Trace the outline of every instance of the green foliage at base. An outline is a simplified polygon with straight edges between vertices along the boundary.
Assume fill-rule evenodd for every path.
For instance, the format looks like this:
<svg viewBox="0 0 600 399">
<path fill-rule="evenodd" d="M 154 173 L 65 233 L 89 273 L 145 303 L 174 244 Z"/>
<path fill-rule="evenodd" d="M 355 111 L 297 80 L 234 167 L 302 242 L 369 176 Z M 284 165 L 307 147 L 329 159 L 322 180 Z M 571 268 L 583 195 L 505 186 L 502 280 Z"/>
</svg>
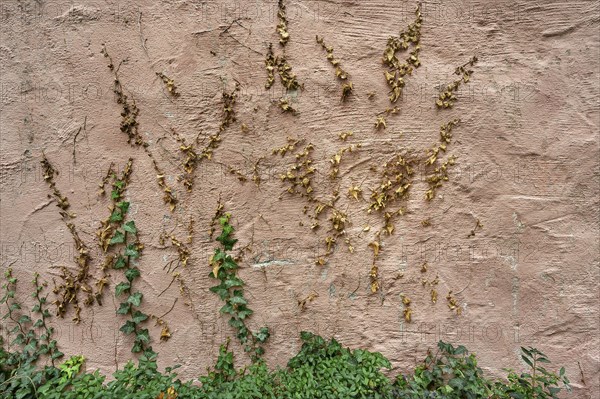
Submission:
<svg viewBox="0 0 600 399">
<path fill-rule="evenodd" d="M 198 380 L 182 382 L 175 372 L 178 366 L 159 372 L 155 353 L 149 352 L 141 356 L 136 363 L 131 361 L 113 374 L 114 380 L 106 383 L 106 377 L 98 373 L 79 373 L 83 357 L 72 357 L 57 368 L 47 366 L 32 374 L 29 368 L 21 370 L 6 363 L 7 351 L 0 352 L 0 391 L 3 398 L 78 399 L 266 399 L 396 399 L 458 399 L 479 398 L 502 399 L 556 398 L 559 391 L 558 383 L 563 382 L 569 388 L 563 369 L 556 375 L 539 366 L 545 356 L 534 349 L 524 349 L 523 355 L 532 363 L 530 372 L 520 374 L 510 371 L 507 380 L 499 381 L 486 378 L 477 364 L 476 358 L 463 347 L 440 342 L 436 355 L 430 354 L 412 375 L 400 375 L 393 382 L 381 371 L 390 367 L 390 361 L 380 354 L 358 349 L 352 350 L 344 347 L 334 339 L 328 340 L 304 331 L 301 335 L 303 345 L 299 353 L 289 361 L 286 368 L 272 371 L 260 360 L 241 370 L 235 370 L 233 353 L 222 344 L 215 368 Z M 26 378 L 27 374 L 36 378 Z"/>
</svg>

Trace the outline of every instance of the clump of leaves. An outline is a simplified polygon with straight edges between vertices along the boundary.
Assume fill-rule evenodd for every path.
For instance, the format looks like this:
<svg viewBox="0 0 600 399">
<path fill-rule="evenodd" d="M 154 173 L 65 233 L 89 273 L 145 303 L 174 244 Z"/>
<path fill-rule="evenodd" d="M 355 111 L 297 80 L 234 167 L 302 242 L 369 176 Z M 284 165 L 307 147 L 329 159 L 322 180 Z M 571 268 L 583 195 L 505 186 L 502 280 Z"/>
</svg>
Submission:
<svg viewBox="0 0 600 399">
<path fill-rule="evenodd" d="M 110 243 L 115 231 L 123 227 L 125 216 L 129 208 L 129 203 L 123 200 L 124 194 L 129 183 L 132 170 L 133 159 L 130 158 L 119 177 L 112 170 L 112 164 L 108 171 L 112 172 L 110 177 L 112 180 L 111 203 L 109 207 L 110 216 L 100 222 L 101 225 L 96 233 L 100 246 L 105 254 L 105 259 L 101 267 L 102 277 L 96 281 L 97 290 L 95 295 L 97 301 L 100 305 L 104 289 L 108 284 L 108 270 L 112 268 L 115 254 L 109 250 L 111 247 Z"/>
<path fill-rule="evenodd" d="M 485 377 L 482 370 L 478 365 L 475 355 L 469 353 L 464 346 L 456 346 L 440 341 L 436 352 L 429 351 L 427 356 L 423 363 L 416 367 L 413 375 L 399 375 L 393 385 L 393 397 L 399 397 L 409 399 L 434 398 L 455 399 L 477 399 L 481 398 L 500 399 L 558 399 L 558 394 L 564 389 L 571 390 L 565 369 L 561 368 L 558 375 L 540 366 L 540 363 L 551 363 L 544 354 L 533 348 L 521 348 L 523 361 L 531 368 L 531 372 L 518 374 L 509 369 L 508 381 L 496 380 Z"/>
<path fill-rule="evenodd" d="M 448 308 L 452 311 L 456 312 L 457 315 L 460 315 L 462 313 L 462 309 L 459 304 L 457 300 L 452 293 L 452 291 L 449 291 L 446 297 Z"/>
<path fill-rule="evenodd" d="M 287 191 L 292 194 L 298 194 L 301 196 L 306 196 L 309 200 L 314 198 L 311 180 L 317 170 L 313 165 L 312 151 L 314 150 L 314 146 L 310 143 L 305 146 L 303 150 L 295 155 L 296 162 L 291 166 L 288 169 L 286 173 L 280 175 L 281 180 L 289 184 Z M 288 145 L 278 150 L 283 156 L 290 148 L 294 150 L 297 142 L 291 143 L 288 138 Z"/>
<path fill-rule="evenodd" d="M 107 225 L 100 235 L 102 244 L 106 248 L 105 252 L 111 251 L 112 255 L 106 258 L 110 262 L 107 266 L 115 270 L 122 270 L 127 281 L 121 282 L 115 286 L 115 297 L 126 295 L 126 299 L 120 303 L 117 314 L 131 317 L 119 330 L 127 335 L 134 334 L 134 343 L 131 351 L 135 353 L 152 350 L 149 344 L 150 339 L 148 329 L 142 328 L 141 324 L 148 319 L 148 315 L 139 310 L 143 296 L 141 292 L 134 290 L 133 283 L 140 275 L 140 271 L 136 264 L 140 258 L 144 245 L 138 240 L 138 230 L 133 220 L 125 222 L 130 203 L 122 198 L 131 170 L 131 163 L 128 164 L 121 176 L 122 180 L 117 180 L 113 183 L 114 189 L 111 195 L 115 202 Z M 110 240 L 106 233 L 110 232 Z"/>
<path fill-rule="evenodd" d="M 182 163 L 183 175 L 178 178 L 178 180 L 182 181 L 188 192 L 191 192 L 193 186 L 195 174 L 200 158 L 196 151 L 194 144 L 188 144 L 185 139 L 176 130 L 172 128 L 171 131 L 175 139 L 179 145 L 179 149 L 185 157 L 185 159 Z"/>
<path fill-rule="evenodd" d="M 237 240 L 232 237 L 234 230 L 233 226 L 229 223 L 230 215 L 226 214 L 218 220 L 223 232 L 215 239 L 223 246 L 216 249 L 209 262 L 212 269 L 208 276 L 219 280 L 219 284 L 210 288 L 210 291 L 218 295 L 225 305 L 220 309 L 220 313 L 230 315 L 229 325 L 235 329 L 237 338 L 246 352 L 250 355 L 253 362 L 257 362 L 264 352 L 263 345 L 270 336 L 268 327 L 263 327 L 255 332 L 250 331 L 246 324 L 246 319 L 254 313 L 248 306 L 248 302 L 244 296 L 243 288 L 246 283 L 236 274 L 239 267 L 235 260 L 228 252 L 232 250 Z"/>
<path fill-rule="evenodd" d="M 270 42 L 265 61 L 265 65 L 267 73 L 267 81 L 264 87 L 268 90 L 274 85 L 274 73 L 276 69 L 281 83 L 286 90 L 286 93 L 300 89 L 301 86 L 296 76 L 292 71 L 292 67 L 287 61 L 285 53 L 275 57 L 272 44 Z M 280 97 L 278 105 L 283 112 L 288 112 L 295 115 L 297 112 L 291 104 L 291 99 L 285 96 L 281 98 Z M 286 30 L 285 32 L 286 42 L 289 37 Z M 278 26 L 278 31 L 282 25 L 281 22 Z M 284 4 L 280 1 L 280 7 Z"/>
<path fill-rule="evenodd" d="M 68 212 L 70 205 L 67 197 L 63 195 L 60 191 L 56 186 L 55 177 L 60 173 L 56 171 L 47 158 L 44 153 L 42 157 L 41 163 L 43 170 L 43 177 L 46 182 L 52 190 L 52 196 L 57 202 L 57 206 L 61 209 L 60 214 L 65 219 L 73 218 L 76 216 L 72 213 Z M 51 198 L 50 194 L 48 197 Z"/>
<path fill-rule="evenodd" d="M 47 283 L 40 283 L 39 274 L 34 274 L 33 285 L 34 291 L 31 296 L 34 300 L 34 305 L 29 315 L 22 311 L 21 305 L 16 299 L 16 290 L 17 280 L 12 274 L 12 269 L 8 268 L 4 274 L 3 295 L 0 299 L 0 305 L 6 306 L 6 312 L 2 315 L 3 327 L 8 328 L 10 322 L 13 328 L 8 331 L 7 337 L 13 334 L 14 338 L 9 344 L 7 351 L 5 347 L 4 337 L 0 335 L 0 391 L 7 397 L 22 398 L 35 397 L 38 386 L 48 380 L 58 378 L 59 372 L 53 367 L 56 360 L 65 355 L 57 349 L 57 342 L 52 338 L 55 332 L 54 328 L 48 325 L 48 321 L 51 317 L 50 313 L 46 307 L 48 296 L 43 294 Z M 48 358 L 52 366 L 38 367 L 37 363 Z M 16 347 L 17 351 L 11 352 L 9 347 Z M 33 322 L 32 317 L 38 319 Z M 6 325 L 3 320 L 7 320 Z"/>
<path fill-rule="evenodd" d="M 165 172 L 161 169 L 151 153 L 147 150 L 147 155 L 151 158 L 156 175 L 157 182 L 159 186 L 163 192 L 163 199 L 164 203 L 168 205 L 171 212 L 175 210 L 178 202 L 177 197 L 174 195 L 173 190 L 170 186 L 168 186 L 165 180 Z"/>
<path fill-rule="evenodd" d="M 279 22 L 277 26 L 277 31 L 280 37 L 279 41 L 282 46 L 286 45 L 289 39 L 289 33 L 287 29 L 287 23 L 286 8 L 283 0 L 278 0 L 278 16 Z"/>
<path fill-rule="evenodd" d="M 374 353 L 358 349 L 352 350 L 344 347 L 334 339 L 327 341 L 320 337 L 308 332 L 301 332 L 301 337 L 303 344 L 299 353 L 288 362 L 288 371 L 279 373 L 284 392 L 278 397 L 287 398 L 291 397 L 320 399 L 329 398 L 390 398 L 390 384 L 388 379 L 380 370 L 391 367 L 389 360 L 379 353 Z"/>
<path fill-rule="evenodd" d="M 140 291 L 135 291 L 133 283 L 141 275 L 140 270 L 137 266 L 144 246 L 138 239 L 138 230 L 134 221 L 130 220 L 115 227 L 108 245 L 115 253 L 112 265 L 113 270 L 122 270 L 126 280 L 115 285 L 115 297 L 125 297 L 124 301 L 119 304 L 117 314 L 130 317 L 121 327 L 120 331 L 127 335 L 134 335 L 134 341 L 131 350 L 134 353 L 146 352 L 146 356 L 153 353 L 150 344 L 150 334 L 147 328 L 142 328 L 142 323 L 148 320 L 148 315 L 139 309 L 144 295 Z M 130 203 L 123 201 L 120 217 L 124 220 Z"/>
<path fill-rule="evenodd" d="M 331 168 L 330 177 L 333 179 L 337 178 L 339 173 L 339 169 L 344 153 L 351 153 L 357 149 L 361 148 L 361 144 L 354 144 L 347 147 L 342 148 L 337 151 L 337 153 L 330 158 Z"/>
<path fill-rule="evenodd" d="M 378 231 L 375 236 L 375 240 L 369 243 L 368 246 L 372 249 L 373 253 L 373 259 L 371 267 L 369 274 L 370 282 L 370 288 L 372 293 L 379 291 L 381 285 L 379 275 L 379 269 L 377 264 L 377 260 L 379 256 L 381 247 L 381 231 Z"/>
<path fill-rule="evenodd" d="M 453 127 L 460 123 L 460 119 L 455 119 L 445 124 L 441 125 L 440 130 L 440 143 L 436 146 L 427 150 L 427 158 L 423 164 L 427 167 L 434 166 L 432 173 L 426 178 L 429 185 L 429 189 L 426 193 L 425 196 L 427 200 L 432 200 L 435 196 L 437 189 L 442 186 L 442 182 L 448 180 L 448 170 L 455 162 L 455 157 L 451 156 L 444 161 L 441 165 L 438 165 L 438 158 L 441 152 L 446 152 L 447 146 L 451 141 Z"/>
<path fill-rule="evenodd" d="M 458 89 L 461 83 L 468 83 L 473 72 L 473 71 L 466 68 L 470 66 L 472 67 L 478 60 L 476 56 L 473 56 L 468 62 L 463 65 L 456 68 L 455 74 L 461 76 L 459 79 L 447 85 L 445 91 L 441 92 L 436 102 L 436 106 L 439 108 L 451 108 L 454 104 L 457 99 L 455 93 Z"/>
<path fill-rule="evenodd" d="M 284 55 L 280 55 L 276 59 L 277 70 L 282 84 L 287 90 L 296 90 L 300 88 L 300 84 L 297 79 L 297 76 L 292 72 L 292 68 Z"/>
<path fill-rule="evenodd" d="M 61 272 L 60 277 L 62 282 L 54 287 L 54 292 L 58 297 L 55 303 L 57 307 L 57 315 L 64 317 L 68 307 L 72 304 L 75 311 L 73 319 L 74 323 L 79 323 L 81 308 L 79 304 L 79 295 L 80 291 L 86 292 L 87 296 L 85 300 L 85 305 L 91 305 L 94 301 L 93 291 L 89 284 L 89 264 L 90 260 L 89 251 L 86 245 L 80 238 L 74 224 L 68 220 L 74 218 L 74 214 L 66 212 L 70 205 L 67 198 L 63 196 L 57 188 L 54 178 L 58 173 L 51 164 L 44 154 L 41 164 L 44 170 L 44 179 L 53 191 L 53 196 L 57 199 L 63 221 L 69 230 L 74 241 L 77 252 L 75 259 L 77 266 L 77 275 L 65 267 L 61 267 Z"/>
<path fill-rule="evenodd" d="M 342 93 L 341 100 L 345 101 L 352 92 L 353 88 L 353 84 L 349 80 L 349 75 L 346 71 L 341 68 L 340 61 L 334 57 L 333 52 L 334 51 L 333 47 L 326 45 L 323 37 L 319 38 L 317 34 L 316 39 L 317 43 L 320 44 L 327 54 L 326 58 L 335 69 L 335 74 L 337 78 L 341 81 L 342 85 Z"/>
<path fill-rule="evenodd" d="M 565 367 L 560 368 L 558 375 L 546 369 L 542 364 L 547 364 L 551 363 L 546 355 L 540 351 L 531 347 L 527 348 L 521 347 L 521 358 L 530 368 L 530 372 L 518 374 L 514 370 L 509 370 L 508 378 L 509 384 L 500 383 L 496 383 L 494 388 L 511 398 L 520 399 L 536 398 L 537 399 L 559 399 L 558 395 L 564 388 L 567 392 L 571 392 L 570 382 L 566 375 Z"/>
<path fill-rule="evenodd" d="M 376 211 L 380 212 L 386 210 L 389 205 L 408 199 L 409 191 L 412 184 L 415 160 L 408 154 L 396 154 L 388 161 L 383 164 L 380 184 L 376 188 L 372 189 L 370 197 L 371 201 L 368 212 Z M 394 229 L 390 226 L 385 226 L 390 234 Z M 400 209 L 393 212 L 401 211 Z"/>
<path fill-rule="evenodd" d="M 114 75 L 114 86 L 113 90 L 117 99 L 117 103 L 122 106 L 121 117 L 120 130 L 128 135 L 128 143 L 132 143 L 138 146 L 142 145 L 147 146 L 139 132 L 139 125 L 137 121 L 139 110 L 134 99 L 130 99 L 125 93 L 119 77 L 119 71 L 122 61 L 116 68 L 112 58 L 108 53 L 106 47 L 102 47 L 101 53 L 110 60 L 108 67 Z"/>
<path fill-rule="evenodd" d="M 168 91 L 171 96 L 176 98 L 180 96 L 180 93 L 177 92 L 177 88 L 175 84 L 174 80 L 165 75 L 161 72 L 156 72 L 156 74 L 163 82 L 167 88 Z"/>
<path fill-rule="evenodd" d="M 477 360 L 473 354 L 469 355 L 465 347 L 461 346 L 454 347 L 441 341 L 438 344 L 438 349 L 434 354 L 429 350 L 425 361 L 416 368 L 412 376 L 398 376 L 394 384 L 394 394 L 398 397 L 409 399 L 426 398 L 464 399 L 494 398 L 490 381 L 484 377 L 482 370 L 477 365 Z"/>
<path fill-rule="evenodd" d="M 223 109 L 222 114 L 222 119 L 219 130 L 222 132 L 234 122 L 236 121 L 236 116 L 234 108 L 235 102 L 236 104 L 237 93 L 240 89 L 239 83 L 237 81 L 234 88 L 230 93 L 224 90 L 222 94 Z"/>
<path fill-rule="evenodd" d="M 224 89 L 222 93 L 223 110 L 222 111 L 221 123 L 219 127 L 219 131 L 215 134 L 209 136 L 209 142 L 201 152 L 200 156 L 200 160 L 205 159 L 212 159 L 213 152 L 220 146 L 221 140 L 221 133 L 227 129 L 232 123 L 236 121 L 236 115 L 234 107 L 237 99 L 237 93 L 240 89 L 239 83 L 237 81 L 234 88 L 231 92 L 228 92 Z"/>
<path fill-rule="evenodd" d="M 271 88 L 275 81 L 274 75 L 276 66 L 276 62 L 273 50 L 273 46 L 270 42 L 268 49 L 265 61 L 265 66 L 267 73 L 267 82 L 265 83 L 265 87 L 267 90 Z"/>
<path fill-rule="evenodd" d="M 400 97 L 405 83 L 404 79 L 407 75 L 411 75 L 414 68 L 418 68 L 421 64 L 419 59 L 422 17 L 420 4 L 415 11 L 416 17 L 415 21 L 408 26 L 407 30 L 400 32 L 399 37 L 389 36 L 383 58 L 383 64 L 389 68 L 385 73 L 385 77 L 390 90 L 389 99 L 394 104 Z M 412 48 L 407 59 L 403 63 L 398 59 L 397 54 L 400 51 L 405 51 L 410 48 Z"/>
</svg>

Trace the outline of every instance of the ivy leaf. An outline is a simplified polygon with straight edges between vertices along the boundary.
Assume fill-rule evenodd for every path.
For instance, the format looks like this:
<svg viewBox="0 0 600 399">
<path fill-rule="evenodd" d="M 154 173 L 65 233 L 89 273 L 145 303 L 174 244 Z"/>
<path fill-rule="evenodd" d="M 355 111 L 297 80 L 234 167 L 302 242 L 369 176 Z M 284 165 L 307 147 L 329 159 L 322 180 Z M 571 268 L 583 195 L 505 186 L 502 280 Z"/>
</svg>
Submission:
<svg viewBox="0 0 600 399">
<path fill-rule="evenodd" d="M 142 351 L 143 350 L 143 346 L 141 342 L 139 342 L 136 340 L 132 348 L 132 352 L 134 353 L 138 353 Z"/>
<path fill-rule="evenodd" d="M 117 310 L 117 314 L 125 315 L 128 314 L 131 309 L 131 303 L 126 302 L 122 302 L 124 303 L 121 303 L 119 309 Z"/>
<path fill-rule="evenodd" d="M 257 332 L 253 333 L 254 337 L 261 343 L 263 343 L 270 337 L 270 333 L 268 327 L 263 327 Z"/>
<path fill-rule="evenodd" d="M 135 331 L 136 330 L 136 326 L 134 322 L 130 320 L 127 320 L 125 324 L 120 328 L 120 331 L 124 333 L 125 335 L 129 335 Z"/>
<path fill-rule="evenodd" d="M 150 340 L 149 332 L 148 329 L 139 330 L 136 336 L 136 340 L 144 343 L 148 343 Z"/>
<path fill-rule="evenodd" d="M 227 288 L 228 289 L 234 287 L 242 287 L 244 284 L 243 280 L 242 280 L 236 276 L 228 276 L 226 280 L 223 282 L 226 289 Z"/>
<path fill-rule="evenodd" d="M 110 217 L 109 221 L 112 222 L 119 222 L 123 220 L 123 216 L 120 210 L 121 209 L 114 209 Z"/>
<path fill-rule="evenodd" d="M 233 304 L 242 305 L 247 305 L 247 303 L 246 299 L 241 296 L 234 296 L 229 299 L 229 303 Z"/>
<path fill-rule="evenodd" d="M 234 309 L 232 305 L 228 303 L 227 303 L 220 309 L 220 313 L 226 314 L 224 313 L 233 314 L 234 314 Z"/>
<path fill-rule="evenodd" d="M 126 214 L 128 211 L 130 203 L 125 201 L 121 201 L 116 204 L 117 207 L 121 210 L 122 214 Z"/>
<path fill-rule="evenodd" d="M 252 315 L 253 313 L 254 312 L 250 309 L 246 309 L 248 308 L 241 310 L 238 311 L 238 317 L 242 320 Z"/>
<path fill-rule="evenodd" d="M 132 321 L 136 324 L 138 324 L 148 319 L 148 315 L 138 310 L 137 310 L 133 313 L 132 317 Z"/>
<path fill-rule="evenodd" d="M 219 285 L 215 286 L 214 286 L 209 289 L 212 292 L 218 295 L 220 295 L 219 296 L 221 300 L 225 300 L 228 296 L 228 290 L 222 286 L 222 284 Z M 211 275 L 212 277 L 212 272 Z"/>
<path fill-rule="evenodd" d="M 111 239 L 109 243 L 109 245 L 113 245 L 115 244 L 122 243 L 125 241 L 125 237 L 123 233 L 121 231 L 117 230 L 116 229 L 115 233 Z"/>
<path fill-rule="evenodd" d="M 140 306 L 140 305 L 143 295 L 141 292 L 137 292 L 132 294 L 128 297 L 127 302 L 137 307 Z"/>
<path fill-rule="evenodd" d="M 130 221 L 126 223 L 125 223 L 123 227 L 124 230 L 128 232 L 133 234 L 137 234 L 137 229 L 134 221 Z"/>
<path fill-rule="evenodd" d="M 116 296 L 120 296 L 123 292 L 128 291 L 130 290 L 131 286 L 129 282 L 120 282 L 115 288 L 115 294 Z"/>
<path fill-rule="evenodd" d="M 118 270 L 123 268 L 126 267 L 126 261 L 124 257 L 120 255 L 116 258 L 115 264 L 114 262 L 113 268 Z"/>
<path fill-rule="evenodd" d="M 135 244 L 128 244 L 125 250 L 125 256 L 129 256 L 135 259 L 139 258 L 139 252 L 137 249 Z"/>
<path fill-rule="evenodd" d="M 132 267 L 134 268 L 127 269 L 124 274 L 125 274 L 125 276 L 130 283 L 136 278 L 140 276 L 140 272 L 138 268 Z"/>
</svg>

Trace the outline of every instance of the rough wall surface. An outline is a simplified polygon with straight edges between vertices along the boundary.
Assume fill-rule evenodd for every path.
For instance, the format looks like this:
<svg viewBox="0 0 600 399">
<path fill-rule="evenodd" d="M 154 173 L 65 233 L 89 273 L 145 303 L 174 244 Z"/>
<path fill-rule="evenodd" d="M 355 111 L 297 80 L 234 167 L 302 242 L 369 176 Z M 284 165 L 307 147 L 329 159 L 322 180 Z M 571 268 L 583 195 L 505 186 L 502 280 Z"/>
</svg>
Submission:
<svg viewBox="0 0 600 399">
<path fill-rule="evenodd" d="M 220 301 L 210 291 L 208 259 L 215 245 L 207 233 L 219 196 L 233 217 L 241 247 L 247 246 L 241 265 L 255 326 L 268 325 L 273 333 L 266 350 L 270 365 L 281 365 L 299 349 L 299 331 L 308 330 L 339 339 L 343 344 L 383 352 L 400 371 L 412 368 L 439 339 L 463 344 L 477 353 L 486 372 L 501 374 L 500 367 L 521 368 L 519 346 L 537 346 L 557 365 L 565 365 L 578 398 L 599 398 L 599 243 L 598 238 L 599 10 L 597 1 L 495 1 L 423 2 L 421 66 L 407 81 L 397 115 L 389 116 L 386 130 L 373 129 L 376 114 L 389 106 L 381 58 L 387 39 L 413 21 L 415 2 L 293 0 L 287 5 L 290 39 L 284 51 L 304 89 L 292 95 L 298 115 L 282 114 L 277 101 L 284 94 L 279 81 L 267 92 L 264 62 L 269 41 L 279 54 L 276 1 L 3 1 L 1 19 L 1 263 L 3 271 L 11 264 L 24 292 L 33 272 L 38 271 L 48 280 L 57 279 L 60 265 L 74 268 L 75 246 L 44 181 L 40 162 L 43 151 L 59 173 L 55 184 L 69 199 L 80 236 L 92 250 L 92 271 L 96 273 L 103 257 L 94 234 L 107 213 L 108 200 L 97 195 L 98 185 L 112 161 L 121 168 L 130 156 L 134 159 L 132 180 L 127 193 L 145 248 L 141 263 L 145 310 L 155 315 L 165 315 L 173 336 L 166 342 L 158 342 L 160 327 L 150 328 L 162 364 L 183 363 L 186 377 L 196 376 L 215 361 L 219 345 L 233 332 L 219 313 Z M 420 170 L 393 235 L 383 236 L 379 261 L 381 291 L 373 295 L 368 284 L 373 252 L 368 246 L 383 223 L 380 214 L 367 214 L 369 190 L 379 184 L 381 164 L 402 148 L 423 151 L 439 142 L 439 125 L 459 116 L 462 120 L 447 151 L 458 159 L 434 201 L 425 201 L 426 177 Z M 313 184 L 318 197 L 327 198 L 339 186 L 339 208 L 346 211 L 351 222 L 346 231 L 356 251 L 350 254 L 341 238 L 326 266 L 315 265 L 315 257 L 323 253 L 327 227 L 311 232 L 303 198 L 288 194 L 280 178 L 294 158 L 271 155 L 271 149 L 285 145 L 287 136 L 313 142 L 317 171 Z M 114 283 L 101 306 L 84 307 L 80 324 L 55 319 L 64 353 L 86 355 L 88 368 L 111 372 L 129 358 L 130 341 L 117 331 L 123 321 L 115 315 Z M 150 158 L 119 130 L 121 108 L 112 93 L 113 78 L 100 51 L 103 44 L 120 68 L 121 82 L 139 108 L 140 131 L 180 201 L 174 213 L 165 205 Z M 174 129 L 189 142 L 204 142 L 220 128 L 223 87 L 230 91 L 238 81 L 237 121 L 225 130 L 212 159 L 199 165 L 191 194 L 177 181 L 183 158 L 170 130 Z M 196 221 L 189 265 L 180 271 L 192 299 L 182 295 L 164 266 L 178 256 L 173 247 L 159 243 L 162 232 L 185 238 L 190 217 Z M 434 103 L 441 85 L 454 80 L 453 70 L 476 54 L 479 58 L 470 82 L 459 90 L 457 104 L 450 110 L 437 110 Z M 316 34 L 324 37 L 351 76 L 355 91 L 347 102 L 340 102 L 340 88 L 320 46 L 314 40 Z M 342 147 L 359 143 L 363 146 L 343 159 L 338 180 L 329 179 L 330 158 Z M 420 279 L 438 274 L 439 301 L 434 305 Z M 171 98 L 156 71 L 174 79 L 181 97 Z M 412 323 L 404 322 L 401 294 L 412 298 Z M 463 311 L 460 316 L 449 310 L 444 297 L 452 290 Z M 362 186 L 364 201 L 346 196 L 351 183 Z M 260 158 L 260 187 L 252 181 L 255 162 Z M 344 144 L 337 135 L 350 129 L 355 134 Z M 312 294 L 318 295 L 301 310 L 297 303 Z M 243 183 L 231 168 L 248 177 Z M 470 234 L 479 218 L 483 227 Z M 426 276 L 420 271 L 425 261 L 428 265 Z M 429 217 L 431 227 L 420 224 Z"/>
</svg>

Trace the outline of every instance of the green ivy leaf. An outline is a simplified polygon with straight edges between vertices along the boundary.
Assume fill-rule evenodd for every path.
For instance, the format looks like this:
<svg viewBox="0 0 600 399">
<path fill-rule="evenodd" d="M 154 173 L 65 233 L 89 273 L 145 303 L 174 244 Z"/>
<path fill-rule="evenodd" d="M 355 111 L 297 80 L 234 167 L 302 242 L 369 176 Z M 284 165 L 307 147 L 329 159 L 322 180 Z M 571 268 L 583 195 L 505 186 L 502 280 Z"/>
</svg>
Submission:
<svg viewBox="0 0 600 399">
<path fill-rule="evenodd" d="M 130 320 L 127 320 L 125 324 L 120 328 L 120 331 L 127 335 L 129 335 L 135 331 L 136 327 L 136 326 L 134 322 Z"/>
<path fill-rule="evenodd" d="M 119 222 L 123 220 L 123 216 L 119 208 L 116 209 L 115 208 L 111 214 L 109 221 L 113 223 L 115 222 Z"/>
<path fill-rule="evenodd" d="M 115 294 L 116 296 L 120 296 L 122 293 L 130 290 L 131 286 L 129 282 L 120 282 L 115 288 Z"/>
<path fill-rule="evenodd" d="M 135 223 L 134 221 L 130 221 L 126 223 L 125 223 L 123 227 L 124 230 L 135 235 L 137 232 L 138 231 L 135 225 Z"/>
<path fill-rule="evenodd" d="M 123 256 L 119 255 L 116 259 L 116 260 L 113 266 L 114 269 L 118 270 L 123 268 L 126 267 L 126 260 Z"/>
<path fill-rule="evenodd" d="M 148 319 L 148 315 L 138 310 L 137 310 L 133 313 L 132 317 L 132 321 L 136 324 L 138 324 Z"/>
<path fill-rule="evenodd" d="M 130 202 L 122 201 L 116 204 L 117 207 L 121 210 L 122 214 L 126 214 L 128 211 L 130 204 Z"/>
<path fill-rule="evenodd" d="M 242 310 L 238 310 L 238 316 L 242 321 L 253 314 L 253 311 L 250 309 L 246 309 L 248 308 Z"/>
<path fill-rule="evenodd" d="M 127 302 L 137 307 L 140 306 L 140 305 L 143 295 L 141 292 L 137 292 L 132 294 L 128 297 Z"/>
<path fill-rule="evenodd" d="M 140 276 L 140 272 L 138 268 L 134 267 L 127 269 L 124 274 L 125 274 L 125 276 L 130 283 L 136 278 Z"/>
<path fill-rule="evenodd" d="M 131 303 L 127 302 L 123 302 L 122 304 L 121 302 L 119 309 L 117 310 L 117 314 L 125 315 L 129 313 L 131 309 Z"/>
<path fill-rule="evenodd" d="M 247 300 L 241 296 L 234 296 L 228 299 L 229 303 L 233 304 L 242 305 L 247 305 Z"/>
<path fill-rule="evenodd" d="M 137 249 L 135 244 L 128 244 L 125 251 L 125 256 L 128 256 L 135 259 L 139 258 L 139 252 Z"/>
<path fill-rule="evenodd" d="M 111 245 L 122 243 L 125 241 L 125 237 L 123 233 L 121 231 L 117 230 L 116 229 L 115 233 L 111 239 L 109 243 Z"/>
<path fill-rule="evenodd" d="M 147 329 L 143 329 L 137 332 L 136 339 L 142 342 L 147 343 L 150 341 L 149 330 Z"/>
</svg>

